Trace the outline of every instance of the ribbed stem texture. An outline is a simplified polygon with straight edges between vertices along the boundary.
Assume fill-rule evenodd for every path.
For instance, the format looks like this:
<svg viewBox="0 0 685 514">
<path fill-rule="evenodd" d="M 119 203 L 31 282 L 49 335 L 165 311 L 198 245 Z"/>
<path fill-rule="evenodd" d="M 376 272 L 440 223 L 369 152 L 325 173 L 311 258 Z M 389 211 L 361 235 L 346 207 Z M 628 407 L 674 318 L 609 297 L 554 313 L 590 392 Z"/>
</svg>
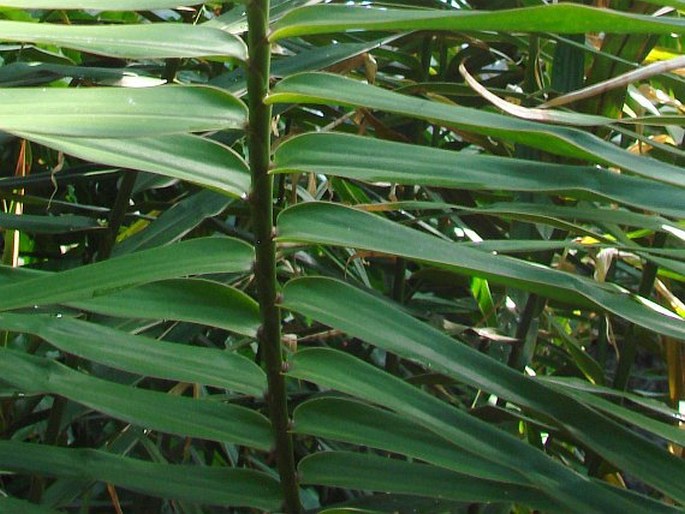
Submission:
<svg viewBox="0 0 685 514">
<path fill-rule="evenodd" d="M 275 436 L 275 450 L 279 474 L 284 496 L 284 511 L 292 514 L 301 512 L 294 460 L 292 438 L 288 431 L 289 425 L 287 398 L 282 370 L 283 364 L 281 342 L 280 313 L 276 302 L 277 286 L 273 215 L 273 179 L 268 173 L 270 166 L 271 108 L 263 102 L 269 88 L 270 46 L 267 37 L 269 18 L 269 0 L 248 0 L 247 7 L 249 57 L 247 73 L 249 117 L 248 142 L 252 183 L 250 198 L 255 236 L 256 256 L 255 271 L 258 301 L 260 305 L 262 323 L 258 336 L 260 348 L 268 379 L 268 390 L 267 399 L 270 416 Z"/>
</svg>

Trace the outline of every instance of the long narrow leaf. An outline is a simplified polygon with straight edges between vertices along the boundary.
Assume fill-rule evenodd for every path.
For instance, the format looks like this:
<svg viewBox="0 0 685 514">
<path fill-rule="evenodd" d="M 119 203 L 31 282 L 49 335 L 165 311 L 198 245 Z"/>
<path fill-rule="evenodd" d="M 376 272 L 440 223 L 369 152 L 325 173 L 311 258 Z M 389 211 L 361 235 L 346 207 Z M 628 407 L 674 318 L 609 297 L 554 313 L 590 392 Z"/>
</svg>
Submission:
<svg viewBox="0 0 685 514">
<path fill-rule="evenodd" d="M 72 302 L 68 305 L 89 311 L 112 316 L 143 319 L 166 319 L 191 322 L 224 329 L 252 337 L 256 335 L 260 322 L 258 305 L 254 300 L 241 291 L 226 285 L 203 279 L 172 279 L 143 285 L 80 302 Z"/>
<path fill-rule="evenodd" d="M 233 96 L 218 89 L 204 86 L 162 86 L 153 88 L 0 88 L 0 130 L 39 136 L 62 136 L 98 138 L 131 138 L 200 131 L 244 128 L 247 111 L 245 105 Z M 174 106 L 174 110 L 168 110 L 170 105 Z"/>
<path fill-rule="evenodd" d="M 58 273 L 47 274 L 21 280 L 9 280 L 0 286 L 0 310 L 7 310 L 40 304 L 61 303 L 86 299 L 108 294 L 135 285 L 196 274 L 242 272 L 252 269 L 253 251 L 249 244 L 230 238 L 211 237 L 185 241 L 164 247 L 146 250 Z"/>
<path fill-rule="evenodd" d="M 525 191 L 566 194 L 581 198 L 603 198 L 674 216 L 685 216 L 681 190 L 653 181 L 614 173 L 595 167 L 552 164 L 519 159 L 462 153 L 336 133 L 303 134 L 288 140 L 278 147 L 275 154 L 276 173 L 299 171 L 323 173 L 371 182 L 387 182 L 403 184 L 413 184 L 473 190 Z"/>
<path fill-rule="evenodd" d="M 297 407 L 294 413 L 293 432 L 300 434 L 306 434 L 385 450 L 419 459 L 432 464 L 461 473 L 490 480 L 523 485 L 530 484 L 529 480 L 516 471 L 506 467 L 497 462 L 498 454 L 476 454 L 464 448 L 450 444 L 442 438 L 397 414 L 356 401 L 339 398 L 322 398 L 308 401 Z"/>
<path fill-rule="evenodd" d="M 247 56 L 247 48 L 240 38 L 219 29 L 197 25 L 177 23 L 162 23 L 131 25 L 101 25 L 95 26 L 63 25 L 0 20 L 0 40 L 6 41 L 60 46 L 91 53 L 119 58 L 142 59 L 189 58 L 195 57 L 222 56 L 245 60 Z"/>
<path fill-rule="evenodd" d="M 453 11 L 437 10 L 405 10 L 343 5 L 317 5 L 300 8 L 287 14 L 275 24 L 275 28 L 270 36 L 271 40 L 303 35 L 338 32 L 349 30 L 363 30 L 414 31 L 418 30 L 473 31 L 540 32 L 568 33 L 603 32 L 638 34 L 685 34 L 685 23 L 679 18 L 654 17 L 564 3 L 518 9 L 506 9 L 495 11 L 477 11 L 462 9 Z"/>
<path fill-rule="evenodd" d="M 10 229 L 23 231 L 38 234 L 61 234 L 102 229 L 104 227 L 97 220 L 83 216 L 73 215 L 47 216 L 24 214 L 19 215 L 0 212 L 0 225 L 6 230 Z"/>
<path fill-rule="evenodd" d="M 30 315 L 3 313 L 0 317 L 0 327 L 4 330 L 37 335 L 61 350 L 107 366 L 146 376 L 209 385 L 260 397 L 266 388 L 265 373 L 252 361 L 231 351 L 189 346 L 177 343 L 169 343 L 141 336 L 132 335 L 109 327 L 65 317 L 60 318 L 41 315 Z"/>
<path fill-rule="evenodd" d="M 417 360 L 433 370 L 496 394 L 535 411 L 548 418 L 557 420 L 567 431 L 614 463 L 669 493 L 674 497 L 685 497 L 685 487 L 672 481 L 672 476 L 683 471 L 683 462 L 658 447 L 571 398 L 524 376 L 464 344 L 459 344 L 449 337 L 417 320 L 383 300 L 336 280 L 319 278 L 304 278 L 287 283 L 284 293 L 284 306 L 401 356 Z"/>
<path fill-rule="evenodd" d="M 477 419 L 384 372 L 348 354 L 328 349 L 307 349 L 297 353 L 290 361 L 289 375 L 307 380 L 389 408 L 413 420 L 453 443 L 477 453 L 496 456 L 502 464 L 526 476 L 529 480 L 571 511 L 593 513 L 613 512 L 618 510 L 638 514 L 642 512 L 641 507 L 628 500 L 621 499 L 604 487 L 594 483 L 559 464 L 533 448 L 485 422 Z"/>
<path fill-rule="evenodd" d="M 593 135 L 574 128 L 548 125 L 455 105 L 442 103 L 404 95 L 335 75 L 322 73 L 302 73 L 287 78 L 276 85 L 267 100 L 272 103 L 304 102 L 355 106 L 397 113 L 454 127 L 480 134 L 503 139 L 564 156 L 614 165 L 642 176 L 683 187 L 685 183 L 685 175 L 680 167 L 649 158 L 634 155 Z"/>
<path fill-rule="evenodd" d="M 486 252 L 440 239 L 372 214 L 334 204 L 310 202 L 292 207 L 282 212 L 278 219 L 279 241 L 328 244 L 357 248 L 397 255 L 449 269 L 461 274 L 474 275 L 511 286 L 526 290 L 564 302 L 573 302 L 579 305 L 599 307 L 649 329 L 681 339 L 685 339 L 685 320 L 662 309 L 640 297 L 634 297 L 617 285 L 597 282 L 590 279 L 501 255 L 493 255 Z"/>
<path fill-rule="evenodd" d="M 539 509 L 558 511 L 559 507 L 538 491 L 529 487 L 485 480 L 432 466 L 372 455 L 346 452 L 322 452 L 308 456 L 297 466 L 303 483 L 358 489 L 407 494 L 482 503 L 497 502 L 511 502 L 527 504 Z"/>
<path fill-rule="evenodd" d="M 22 132 L 14 132 L 18 136 L 92 162 L 129 169 L 149 172 L 197 184 L 233 196 L 244 197 L 249 189 L 250 180 L 247 165 L 242 158 L 231 149 L 221 144 L 202 137 L 186 134 L 176 134 L 153 137 L 117 139 L 56 136 Z"/>
<path fill-rule="evenodd" d="M 11 385 L 26 394 L 50 394 L 59 395 L 118 419 L 150 429 L 183 436 L 236 443 L 268 451 L 272 444 L 272 433 L 269 421 L 256 411 L 242 407 L 210 400 L 178 396 L 117 384 L 80 373 L 54 361 L 11 350 L 0 350 L 0 369 L 3 382 Z"/>
<path fill-rule="evenodd" d="M 166 245 L 179 239 L 189 232 L 207 218 L 218 215 L 231 203 L 231 199 L 208 190 L 203 190 L 188 197 L 176 203 L 153 221 L 142 230 L 128 236 L 114 246 L 113 255 L 121 255 L 143 249 Z M 229 174 L 226 169 L 224 175 Z"/>
<path fill-rule="evenodd" d="M 113 455 L 102 451 L 87 449 L 70 449 L 12 441 L 0 441 L 0 467 L 14 471 L 66 478 L 100 480 L 128 489 L 164 498 L 187 501 L 200 504 L 251 507 L 270 512 L 277 511 L 281 502 L 279 484 L 265 473 L 245 469 L 159 464 Z"/>
</svg>

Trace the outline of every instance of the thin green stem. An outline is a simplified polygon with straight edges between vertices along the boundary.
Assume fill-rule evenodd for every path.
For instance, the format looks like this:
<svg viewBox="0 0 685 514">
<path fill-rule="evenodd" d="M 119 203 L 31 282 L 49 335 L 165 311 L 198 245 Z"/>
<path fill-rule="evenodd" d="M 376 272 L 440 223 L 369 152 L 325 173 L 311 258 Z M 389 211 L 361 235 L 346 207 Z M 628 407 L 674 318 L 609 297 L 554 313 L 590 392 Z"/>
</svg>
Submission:
<svg viewBox="0 0 685 514">
<path fill-rule="evenodd" d="M 270 45 L 267 36 L 269 17 L 269 0 L 248 0 L 247 9 L 249 57 L 247 75 L 249 118 L 248 145 L 252 184 L 250 199 L 255 236 L 256 261 L 255 268 L 257 295 L 261 313 L 261 325 L 258 336 L 261 354 L 267 375 L 268 383 L 267 403 L 275 437 L 275 451 L 284 499 L 285 512 L 293 514 L 301 511 L 295 468 L 292 438 L 289 432 L 288 406 L 283 369 L 283 360 L 281 342 L 281 317 L 277 302 L 276 251 L 274 239 L 273 204 L 273 177 L 269 175 L 271 146 L 271 107 L 264 102 L 269 87 Z"/>
<path fill-rule="evenodd" d="M 123 223 L 129 204 L 138 173 L 130 170 L 122 172 L 123 173 L 113 208 L 110 212 L 107 229 L 100 242 L 98 250 L 97 261 L 107 260 L 110 256 L 112 252 L 118 231 Z"/>
<path fill-rule="evenodd" d="M 617 370 L 613 385 L 617 389 L 622 390 L 626 389 L 630 378 L 632 366 L 636 357 L 640 336 L 639 330 L 633 324 L 627 331 L 619 361 Z M 640 284 L 638 291 L 639 295 L 646 297 L 650 295 L 653 289 L 658 270 L 658 266 L 651 262 L 647 262 L 644 266 Z M 662 248 L 667 240 L 667 233 L 658 232 L 654 237 L 652 248 Z"/>
</svg>

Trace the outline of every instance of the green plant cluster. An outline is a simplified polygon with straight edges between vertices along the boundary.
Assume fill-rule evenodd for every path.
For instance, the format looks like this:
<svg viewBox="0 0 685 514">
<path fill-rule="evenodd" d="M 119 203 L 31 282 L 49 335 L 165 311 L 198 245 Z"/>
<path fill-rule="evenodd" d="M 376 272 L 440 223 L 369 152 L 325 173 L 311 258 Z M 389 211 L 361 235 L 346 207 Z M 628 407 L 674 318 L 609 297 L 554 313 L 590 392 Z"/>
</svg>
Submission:
<svg viewBox="0 0 685 514">
<path fill-rule="evenodd" d="M 682 35 L 685 31 L 682 0 L 551 2 L 540 0 L 410 0 L 324 3 L 299 0 L 195 1 L 173 0 L 0 0 L 0 182 L 2 253 L 0 272 L 0 513 L 43 513 L 395 512 L 446 513 L 678 513 L 685 504 L 685 350 L 685 198 Z"/>
</svg>

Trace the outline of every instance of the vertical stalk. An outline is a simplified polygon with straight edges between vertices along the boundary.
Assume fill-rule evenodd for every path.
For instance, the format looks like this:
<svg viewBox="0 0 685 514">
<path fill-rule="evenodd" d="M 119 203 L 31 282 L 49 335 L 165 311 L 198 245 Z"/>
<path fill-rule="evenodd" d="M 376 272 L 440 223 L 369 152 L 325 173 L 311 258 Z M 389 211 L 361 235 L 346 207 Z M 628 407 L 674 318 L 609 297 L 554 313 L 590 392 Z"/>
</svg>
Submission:
<svg viewBox="0 0 685 514">
<path fill-rule="evenodd" d="M 613 384 L 614 388 L 620 390 L 626 390 L 631 373 L 631 370 L 637 354 L 640 336 L 639 330 L 632 324 L 626 334 Z M 651 262 L 646 262 L 644 266 L 638 292 L 639 296 L 649 297 L 653 290 L 659 267 Z M 662 248 L 665 244 L 667 237 L 667 233 L 659 232 L 655 234 L 652 248 Z"/>
<path fill-rule="evenodd" d="M 255 236 L 256 257 L 255 270 L 258 300 L 260 307 L 262 324 L 258 333 L 258 340 L 268 380 L 267 403 L 275 437 L 275 450 L 278 470 L 284 497 L 285 512 L 292 514 L 301 512 L 295 469 L 292 438 L 288 430 L 289 425 L 287 397 L 282 369 L 283 364 L 281 342 L 280 313 L 276 302 L 277 286 L 273 215 L 273 178 L 268 173 L 270 167 L 272 110 L 264 101 L 269 85 L 270 55 L 270 44 L 267 36 L 269 20 L 269 0 L 247 0 L 248 39 L 249 54 L 247 75 L 249 118 L 248 141 L 249 159 L 252 181 L 250 200 Z"/>
</svg>

